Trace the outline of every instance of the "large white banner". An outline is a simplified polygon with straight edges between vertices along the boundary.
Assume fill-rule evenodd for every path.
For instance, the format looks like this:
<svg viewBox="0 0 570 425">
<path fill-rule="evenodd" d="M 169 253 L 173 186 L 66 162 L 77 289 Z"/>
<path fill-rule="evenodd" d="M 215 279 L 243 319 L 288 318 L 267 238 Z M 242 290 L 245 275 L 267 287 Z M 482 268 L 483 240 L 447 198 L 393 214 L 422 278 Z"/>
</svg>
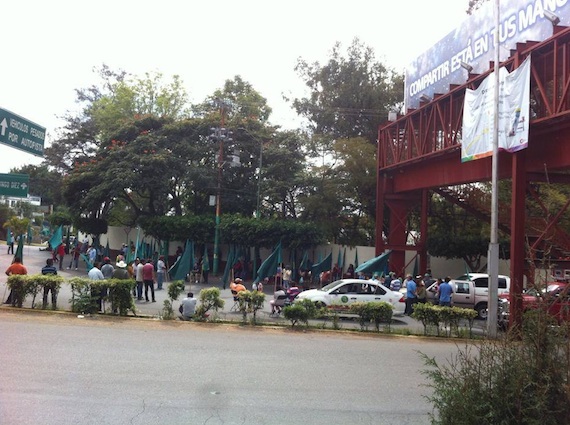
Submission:
<svg viewBox="0 0 570 425">
<path fill-rule="evenodd" d="M 496 7 L 495 1 L 487 1 L 455 29 L 408 65 L 405 71 L 405 110 L 420 107 L 420 96 L 425 94 L 432 98 L 437 94 L 447 94 L 451 84 L 465 84 L 468 78 L 468 71 L 461 67 L 461 61 L 473 67 L 472 73 L 481 74 L 489 70 L 489 62 L 494 61 L 495 48 L 494 44 L 495 22 L 494 11 Z M 551 37 L 553 33 L 553 26 L 547 15 L 553 12 L 560 20 L 559 26 L 570 26 L 570 0 L 500 0 L 500 10 L 499 53 L 501 62 L 510 57 L 510 50 L 515 49 L 518 42 L 525 42 L 529 40 L 542 41 Z M 406 29 L 406 35 L 421 37 L 421 29 Z"/>
<path fill-rule="evenodd" d="M 499 69 L 500 86 L 499 95 L 499 110 L 498 143 L 499 149 L 514 152 L 528 147 L 530 83 L 530 55 L 516 70 L 510 73 L 503 67 Z M 463 118 L 461 160 L 464 162 L 492 155 L 494 131 L 494 97 L 495 77 L 493 71 L 481 84 L 476 90 L 467 89 L 465 95 Z"/>
</svg>

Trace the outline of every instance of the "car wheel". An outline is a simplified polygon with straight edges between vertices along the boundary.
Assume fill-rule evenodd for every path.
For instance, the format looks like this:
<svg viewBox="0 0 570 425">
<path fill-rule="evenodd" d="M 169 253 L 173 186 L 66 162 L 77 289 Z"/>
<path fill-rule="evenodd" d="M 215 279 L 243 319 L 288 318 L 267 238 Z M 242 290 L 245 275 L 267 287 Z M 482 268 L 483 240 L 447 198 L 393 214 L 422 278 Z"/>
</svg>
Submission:
<svg viewBox="0 0 570 425">
<path fill-rule="evenodd" d="M 325 303 L 321 301 L 317 301 L 316 303 L 315 301 L 315 305 L 317 309 L 324 308 L 326 308 L 326 304 Z"/>
<path fill-rule="evenodd" d="M 477 318 L 481 320 L 486 320 L 488 316 L 488 308 L 487 303 L 482 303 L 478 305 L 477 304 L 476 310 L 478 314 Z"/>
</svg>

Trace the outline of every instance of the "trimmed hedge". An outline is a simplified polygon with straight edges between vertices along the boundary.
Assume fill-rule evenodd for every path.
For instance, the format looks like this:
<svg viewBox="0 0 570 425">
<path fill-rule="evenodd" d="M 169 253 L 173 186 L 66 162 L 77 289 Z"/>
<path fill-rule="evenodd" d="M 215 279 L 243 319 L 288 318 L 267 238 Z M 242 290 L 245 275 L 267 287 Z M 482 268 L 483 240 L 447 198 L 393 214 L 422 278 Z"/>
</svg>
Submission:
<svg viewBox="0 0 570 425">
<path fill-rule="evenodd" d="M 111 311 L 122 316 L 126 316 L 130 310 L 136 317 L 136 309 L 131 295 L 135 282 L 133 279 L 119 279 L 91 280 L 87 278 L 73 278 L 69 280 L 72 291 L 72 297 L 70 301 L 72 305 L 72 311 L 79 313 L 94 314 L 99 311 L 98 300 L 102 296 L 103 308 L 105 312 L 105 302 L 110 302 L 111 306 Z"/>
<path fill-rule="evenodd" d="M 47 275 L 36 274 L 32 275 L 12 275 L 8 277 L 7 284 L 12 292 L 12 296 L 11 305 L 14 307 L 22 308 L 24 302 L 28 295 L 33 295 L 32 308 L 35 308 L 35 299 L 40 291 L 46 292 L 47 290 L 51 290 L 55 292 L 54 300 L 57 298 L 57 293 L 63 281 L 62 276 L 52 275 Z M 47 307 L 47 304 L 45 301 L 42 305 L 43 310 Z M 56 305 L 52 305 L 52 309 L 56 309 Z"/>
<path fill-rule="evenodd" d="M 470 337 L 472 334 L 472 330 L 474 321 L 477 316 L 477 312 L 472 309 L 453 307 L 448 307 L 438 306 L 427 303 L 415 303 L 412 317 L 422 322 L 424 329 L 424 335 L 428 335 L 429 329 L 435 329 L 439 337 L 443 329 L 445 336 L 451 336 L 452 333 L 459 337 L 459 321 L 464 320 L 468 321 Z"/>
<path fill-rule="evenodd" d="M 393 310 L 393 306 L 386 302 L 357 302 L 350 305 L 350 313 L 358 314 L 361 330 L 367 330 L 368 324 L 372 322 L 375 326 L 376 331 L 380 331 L 380 325 L 382 322 L 387 323 L 389 328 L 392 318 Z"/>
</svg>

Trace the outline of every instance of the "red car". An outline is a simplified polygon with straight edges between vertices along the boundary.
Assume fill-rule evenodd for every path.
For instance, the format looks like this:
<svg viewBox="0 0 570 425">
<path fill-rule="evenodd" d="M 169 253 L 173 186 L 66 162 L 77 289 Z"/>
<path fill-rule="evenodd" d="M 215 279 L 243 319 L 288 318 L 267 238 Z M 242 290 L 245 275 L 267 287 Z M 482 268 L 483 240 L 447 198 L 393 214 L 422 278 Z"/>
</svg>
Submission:
<svg viewBox="0 0 570 425">
<path fill-rule="evenodd" d="M 563 282 L 549 282 L 544 289 L 532 288 L 524 292 L 522 296 L 523 312 L 532 309 L 543 308 L 547 310 L 549 314 L 556 318 L 559 323 L 563 321 L 570 321 L 570 284 Z M 503 294 L 498 298 L 509 301 L 509 294 Z"/>
</svg>

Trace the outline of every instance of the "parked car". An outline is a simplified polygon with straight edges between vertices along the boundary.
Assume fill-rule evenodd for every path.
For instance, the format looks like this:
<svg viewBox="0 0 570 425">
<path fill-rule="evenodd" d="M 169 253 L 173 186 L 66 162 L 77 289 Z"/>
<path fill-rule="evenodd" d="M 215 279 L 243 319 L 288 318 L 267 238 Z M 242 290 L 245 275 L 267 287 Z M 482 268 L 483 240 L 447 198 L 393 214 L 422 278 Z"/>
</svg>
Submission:
<svg viewBox="0 0 570 425">
<path fill-rule="evenodd" d="M 522 304 L 523 312 L 529 310 L 534 309 L 543 308 L 560 323 L 566 321 L 570 321 L 570 284 L 563 282 L 549 282 L 543 289 L 531 288 L 521 294 L 522 298 Z M 506 304 L 507 318 L 509 317 L 510 304 L 509 293 L 500 295 L 500 299 Z"/>
<path fill-rule="evenodd" d="M 453 289 L 452 304 L 454 306 L 465 308 L 472 308 L 476 310 L 478 314 L 478 318 L 483 320 L 487 318 L 488 299 L 488 281 L 489 279 L 488 274 L 480 273 L 471 273 L 468 275 L 463 275 L 456 279 L 451 280 L 450 283 Z M 510 279 L 508 276 L 498 275 L 498 296 L 510 291 Z M 428 302 L 437 303 L 436 294 L 437 290 L 435 282 L 426 291 Z"/>
<path fill-rule="evenodd" d="M 359 302 L 383 301 L 393 305 L 393 315 L 403 315 L 405 308 L 405 296 L 399 292 L 393 291 L 376 281 L 356 279 L 343 279 L 331 283 L 325 286 L 321 289 L 312 289 L 299 293 L 294 301 L 308 299 L 315 303 L 318 307 L 326 307 L 340 312 L 347 311 L 352 303 Z"/>
</svg>

